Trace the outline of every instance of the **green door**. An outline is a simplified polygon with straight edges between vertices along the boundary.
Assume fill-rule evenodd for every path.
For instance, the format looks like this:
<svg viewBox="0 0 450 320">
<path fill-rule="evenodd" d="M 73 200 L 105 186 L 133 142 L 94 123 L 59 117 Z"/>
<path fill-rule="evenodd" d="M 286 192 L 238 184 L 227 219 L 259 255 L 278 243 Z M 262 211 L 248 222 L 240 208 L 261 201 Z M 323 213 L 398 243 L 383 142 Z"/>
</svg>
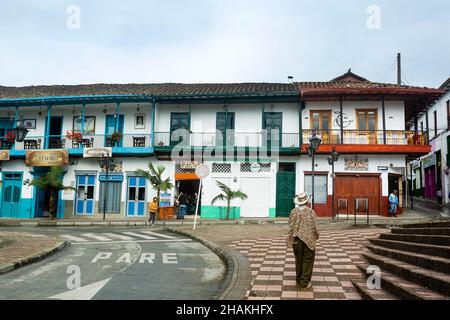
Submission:
<svg viewBox="0 0 450 320">
<path fill-rule="evenodd" d="M 3 180 L 2 201 L 1 206 L 0 217 L 7 218 L 11 218 L 18 217 L 19 215 L 21 197 L 22 179 L 22 173 L 4 173 L 3 176 L 4 182 Z"/>
<path fill-rule="evenodd" d="M 291 211 L 294 207 L 294 203 L 293 200 L 295 196 L 295 172 L 288 172 L 280 171 L 277 173 L 276 208 L 276 217 L 289 217 Z"/>
</svg>

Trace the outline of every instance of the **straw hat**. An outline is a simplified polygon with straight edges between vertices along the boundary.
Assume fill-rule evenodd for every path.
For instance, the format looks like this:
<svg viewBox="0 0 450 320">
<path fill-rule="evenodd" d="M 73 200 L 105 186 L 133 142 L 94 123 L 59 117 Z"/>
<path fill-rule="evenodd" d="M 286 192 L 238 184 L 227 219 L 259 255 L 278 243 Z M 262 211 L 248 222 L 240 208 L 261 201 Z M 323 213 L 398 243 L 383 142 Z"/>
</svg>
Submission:
<svg viewBox="0 0 450 320">
<path fill-rule="evenodd" d="M 294 203 L 297 205 L 303 205 L 307 204 L 310 199 L 310 197 L 305 193 L 301 193 L 297 195 L 296 196 L 294 199 Z"/>
</svg>

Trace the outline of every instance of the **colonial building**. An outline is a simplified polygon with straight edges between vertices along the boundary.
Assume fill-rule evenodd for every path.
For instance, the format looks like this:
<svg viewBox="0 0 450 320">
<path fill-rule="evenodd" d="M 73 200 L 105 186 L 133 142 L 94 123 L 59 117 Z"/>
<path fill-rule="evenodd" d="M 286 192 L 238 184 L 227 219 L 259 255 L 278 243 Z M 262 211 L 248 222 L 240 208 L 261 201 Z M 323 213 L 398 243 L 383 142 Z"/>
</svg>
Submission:
<svg viewBox="0 0 450 320">
<path fill-rule="evenodd" d="M 450 78 L 441 85 L 439 89 L 443 91 L 442 95 L 418 117 L 416 126 L 418 126 L 421 133 L 424 134 L 428 133 L 429 143 L 432 149 L 430 153 L 419 158 L 411 162 L 414 181 L 414 196 L 421 196 L 428 199 L 435 199 L 439 190 L 442 192 L 444 203 L 449 203 L 450 200 L 448 196 L 450 191 L 450 155 L 449 157 L 450 146 Z"/>
<path fill-rule="evenodd" d="M 403 190 L 402 184 L 408 160 L 423 156 L 431 151 L 425 135 L 416 128 L 412 131 L 405 130 L 418 114 L 441 94 L 441 90 L 377 83 L 371 82 L 350 72 L 328 82 L 209 84 L 154 84 L 0 87 L 0 138 L 2 145 L 1 163 L 0 217 L 36 218 L 48 215 L 49 192 L 30 185 L 31 180 L 48 172 L 50 166 L 64 166 L 63 183 L 77 189 L 58 194 L 58 218 L 97 217 L 106 211 L 109 216 L 126 218 L 147 216 L 146 204 L 156 194 L 149 182 L 136 174 L 136 169 L 146 169 L 148 162 L 164 166 L 175 187 L 161 197 L 165 205 L 173 205 L 180 191 L 193 195 L 198 192 L 199 182 L 194 169 L 200 162 L 210 167 L 210 175 L 204 179 L 201 195 L 201 218 L 224 218 L 225 203 L 210 203 L 219 192 L 216 181 L 220 181 L 235 189 L 239 188 L 248 195 L 248 200 L 237 200 L 232 203 L 231 218 L 288 216 L 293 206 L 294 193 L 312 191 L 311 160 L 306 150 L 313 130 L 323 141 L 316 153 L 315 182 L 315 210 L 322 216 L 332 216 L 332 202 L 336 211 L 354 213 L 356 198 L 368 198 L 369 214 L 383 215 L 387 213 L 387 196 L 394 189 Z M 16 142 L 10 133 L 20 118 L 29 131 L 23 142 Z M 98 159 L 103 155 L 111 155 L 114 165 L 111 172 L 101 169 Z M 340 154 L 333 177 L 327 159 L 333 148 Z M 347 208 L 342 208 L 343 200 L 347 201 Z"/>
</svg>

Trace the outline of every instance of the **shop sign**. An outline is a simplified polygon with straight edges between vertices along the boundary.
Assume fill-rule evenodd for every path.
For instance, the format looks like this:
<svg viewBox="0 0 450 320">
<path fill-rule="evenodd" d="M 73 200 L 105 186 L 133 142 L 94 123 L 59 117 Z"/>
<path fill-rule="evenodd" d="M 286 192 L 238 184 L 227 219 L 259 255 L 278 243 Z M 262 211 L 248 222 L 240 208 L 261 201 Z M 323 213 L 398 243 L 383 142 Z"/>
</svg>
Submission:
<svg viewBox="0 0 450 320">
<path fill-rule="evenodd" d="M 435 165 L 436 163 L 436 159 L 434 154 L 422 160 L 423 166 L 423 168 L 427 168 Z"/>
<path fill-rule="evenodd" d="M 9 150 L 3 150 L 5 151 L 1 151 L 0 154 L 0 161 L 6 161 L 10 160 L 10 155 Z"/>
<path fill-rule="evenodd" d="M 357 156 L 349 158 L 345 158 L 345 170 L 348 171 L 369 171 L 369 162 L 368 158 L 362 158 Z"/>
<path fill-rule="evenodd" d="M 183 162 L 179 163 L 179 168 L 182 169 L 195 169 L 199 164 L 199 162 L 195 162 L 195 161 L 193 162 Z"/>
<path fill-rule="evenodd" d="M 108 175 L 108 182 L 122 182 L 124 180 L 124 176 L 122 175 Z M 101 182 L 105 182 L 106 180 L 106 176 L 107 175 L 103 174 L 99 176 L 99 181 Z"/>
<path fill-rule="evenodd" d="M 68 164 L 68 150 L 40 150 L 38 151 L 27 151 L 26 154 L 25 162 L 27 166 L 41 167 L 64 166 Z"/>
<path fill-rule="evenodd" d="M 110 147 L 100 147 L 96 148 L 87 148 L 83 149 L 83 157 L 86 158 L 100 158 L 105 156 L 112 157 L 112 148 Z"/>
<path fill-rule="evenodd" d="M 412 163 L 412 167 L 413 171 L 419 168 L 420 168 L 420 161 L 415 160 L 415 161 L 410 162 Z"/>
<path fill-rule="evenodd" d="M 390 169 L 386 166 L 378 166 L 378 170 L 381 171 L 387 171 Z"/>
<path fill-rule="evenodd" d="M 253 173 L 257 173 L 260 172 L 261 168 L 261 165 L 260 164 L 255 162 L 256 163 L 252 163 L 250 167 L 250 169 Z"/>
</svg>

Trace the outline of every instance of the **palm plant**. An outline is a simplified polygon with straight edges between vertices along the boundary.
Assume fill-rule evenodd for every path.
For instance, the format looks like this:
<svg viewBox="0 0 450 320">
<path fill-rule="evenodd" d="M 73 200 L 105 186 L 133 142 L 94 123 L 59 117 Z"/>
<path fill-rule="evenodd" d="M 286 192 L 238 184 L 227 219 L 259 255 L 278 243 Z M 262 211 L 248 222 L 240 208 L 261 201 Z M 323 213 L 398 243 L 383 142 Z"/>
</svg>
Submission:
<svg viewBox="0 0 450 320">
<path fill-rule="evenodd" d="M 226 214 L 226 220 L 230 219 L 229 218 L 229 214 L 231 206 L 231 201 L 234 199 L 239 199 L 244 200 L 248 198 L 248 196 L 239 189 L 237 190 L 233 190 L 223 183 L 219 181 L 216 180 L 217 186 L 221 189 L 222 193 L 213 198 L 211 202 L 211 205 L 218 201 L 224 201 L 227 203 Z"/>
<path fill-rule="evenodd" d="M 149 162 L 148 167 L 149 171 L 144 171 L 146 170 L 139 169 L 135 171 L 137 175 L 146 178 L 157 192 L 157 198 L 159 203 L 160 195 L 161 191 L 165 192 L 170 189 L 174 187 L 169 177 L 165 179 L 161 178 L 165 170 L 165 166 L 159 166 L 155 168 L 151 162 Z"/>
<path fill-rule="evenodd" d="M 50 192 L 49 209 L 49 214 L 51 219 L 56 217 L 57 205 L 56 206 L 57 196 L 58 192 L 62 190 L 72 190 L 76 191 L 75 187 L 67 186 L 63 185 L 62 176 L 63 178 L 64 169 L 61 167 L 52 167 L 49 172 L 42 176 L 34 179 L 29 185 L 33 185 L 42 190 Z"/>
</svg>

